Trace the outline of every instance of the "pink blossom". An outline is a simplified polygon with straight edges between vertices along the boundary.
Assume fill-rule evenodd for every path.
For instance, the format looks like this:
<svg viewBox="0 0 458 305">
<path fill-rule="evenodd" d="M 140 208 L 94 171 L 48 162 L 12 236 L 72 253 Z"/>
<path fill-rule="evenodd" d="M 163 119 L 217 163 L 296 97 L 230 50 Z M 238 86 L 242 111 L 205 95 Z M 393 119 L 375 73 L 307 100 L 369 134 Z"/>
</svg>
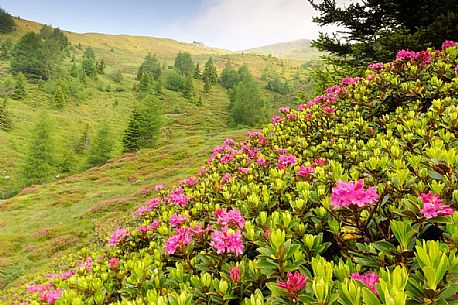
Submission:
<svg viewBox="0 0 458 305">
<path fill-rule="evenodd" d="M 300 166 L 299 170 L 297 174 L 299 176 L 306 177 L 314 173 L 315 171 L 316 170 L 312 167 L 306 166 Z"/>
<path fill-rule="evenodd" d="M 311 113 L 307 113 L 306 115 L 306 119 L 309 120 L 311 120 L 313 118 L 313 114 Z"/>
<path fill-rule="evenodd" d="M 53 289 L 54 285 L 50 283 L 48 284 L 38 285 L 34 284 L 27 286 L 27 291 L 29 294 L 33 294 L 35 293 L 44 291 Z"/>
<path fill-rule="evenodd" d="M 119 266 L 120 262 L 120 259 L 118 258 L 111 258 L 110 260 L 109 258 L 108 264 L 109 262 L 109 266 L 111 270 L 117 270 Z"/>
<path fill-rule="evenodd" d="M 261 137 L 259 140 L 259 142 L 262 146 L 263 145 L 269 140 L 265 137 Z"/>
<path fill-rule="evenodd" d="M 284 113 L 289 111 L 291 109 L 288 107 L 280 107 L 278 111 L 281 113 Z"/>
<path fill-rule="evenodd" d="M 278 123 L 281 123 L 282 122 L 282 118 L 281 117 L 277 115 L 273 115 L 272 117 L 272 121 L 274 125 Z"/>
<path fill-rule="evenodd" d="M 372 187 L 368 189 L 364 189 L 364 182 L 361 178 L 358 182 L 352 181 L 346 182 L 338 181 L 336 187 L 332 189 L 331 204 L 334 208 L 345 206 L 355 205 L 361 207 L 371 204 L 377 201 L 379 197 L 376 191 L 376 187 Z"/>
<path fill-rule="evenodd" d="M 155 190 L 158 191 L 160 191 L 164 189 L 164 185 L 163 184 L 159 184 L 155 186 Z"/>
<path fill-rule="evenodd" d="M 225 226 L 232 227 L 237 226 L 242 229 L 243 229 L 245 222 L 245 221 L 239 210 L 234 209 L 227 212 L 225 210 L 219 209 L 214 212 L 215 215 L 217 219 L 218 224 Z"/>
<path fill-rule="evenodd" d="M 378 63 L 373 63 L 368 66 L 368 69 L 371 70 L 380 70 L 384 68 L 384 63 L 382 62 L 376 62 Z"/>
<path fill-rule="evenodd" d="M 212 229 L 210 225 L 206 225 L 208 226 L 204 229 L 202 224 L 201 223 L 197 223 L 195 228 L 192 227 L 188 228 L 188 233 L 192 235 L 202 235 L 206 233 L 211 231 Z"/>
<path fill-rule="evenodd" d="M 366 80 L 370 81 L 374 79 L 376 76 L 375 72 L 374 74 L 372 74 L 366 77 Z"/>
<path fill-rule="evenodd" d="M 188 221 L 189 217 L 185 215 L 186 216 L 179 215 L 175 213 L 171 216 L 170 221 L 170 223 L 171 227 L 175 228 L 176 227 L 180 227 L 185 223 Z"/>
<path fill-rule="evenodd" d="M 405 49 L 398 51 L 396 55 L 396 59 L 399 60 L 409 60 L 416 59 L 417 55 L 416 51 L 404 50 Z"/>
<path fill-rule="evenodd" d="M 160 225 L 161 222 L 159 220 L 155 220 L 149 225 L 143 225 L 138 227 L 137 230 L 142 233 L 148 233 L 146 232 L 151 231 L 157 229 Z"/>
<path fill-rule="evenodd" d="M 442 50 L 442 52 L 446 50 L 446 49 L 450 47 L 454 47 L 456 44 L 456 42 L 447 40 L 443 42 L 441 50 Z"/>
<path fill-rule="evenodd" d="M 353 273 L 350 278 L 353 279 L 358 280 L 365 284 L 369 289 L 377 295 L 378 295 L 375 285 L 380 282 L 378 275 L 374 272 L 370 273 L 367 273 L 363 275 L 361 275 L 358 273 Z"/>
<path fill-rule="evenodd" d="M 174 254 L 174 253 L 185 245 L 191 244 L 192 238 L 189 230 L 185 228 L 178 228 L 176 234 L 172 236 L 166 241 L 164 251 L 168 253 L 169 254 Z"/>
<path fill-rule="evenodd" d="M 118 245 L 125 237 L 129 235 L 129 233 L 127 229 L 125 228 L 121 228 L 123 229 L 116 229 L 112 234 L 110 237 L 109 243 L 109 246 L 113 247 Z"/>
<path fill-rule="evenodd" d="M 230 268 L 230 278 L 232 282 L 236 283 L 240 283 L 241 277 L 241 271 L 239 267 L 233 266 L 235 267 Z"/>
<path fill-rule="evenodd" d="M 204 167 L 202 168 L 200 168 L 199 172 L 199 176 L 203 176 L 204 174 L 208 172 L 208 168 Z"/>
<path fill-rule="evenodd" d="M 194 178 L 189 177 L 189 178 L 186 179 L 186 184 L 189 186 L 193 186 L 197 184 L 198 182 L 198 180 Z"/>
<path fill-rule="evenodd" d="M 143 215 L 151 212 L 154 207 L 157 207 L 160 201 L 160 199 L 158 198 L 154 198 L 145 206 L 143 206 L 137 209 L 137 214 L 138 216 L 142 216 Z"/>
<path fill-rule="evenodd" d="M 250 138 L 258 138 L 262 136 L 262 130 L 258 130 L 260 131 L 248 131 L 247 136 Z"/>
<path fill-rule="evenodd" d="M 348 77 L 344 77 L 346 78 L 342 79 L 341 84 L 344 85 L 353 85 L 357 83 L 360 79 L 360 77 L 354 77 L 356 78 Z"/>
<path fill-rule="evenodd" d="M 333 114 L 336 110 L 335 108 L 331 108 L 331 107 L 326 106 L 321 108 L 323 112 L 324 111 L 327 114 Z"/>
<path fill-rule="evenodd" d="M 421 192 L 421 197 L 423 204 L 423 208 L 420 212 L 428 219 L 439 216 L 444 216 L 451 215 L 455 212 L 454 211 L 449 205 L 446 205 L 442 204 L 442 201 L 438 195 L 430 192 L 428 194 L 422 193 Z"/>
<path fill-rule="evenodd" d="M 305 287 L 307 283 L 307 279 L 305 275 L 301 274 L 297 271 L 295 271 L 294 274 L 290 272 L 288 272 L 287 277 L 287 281 L 284 282 L 277 280 L 277 285 L 282 288 L 287 289 L 287 290 L 292 297 L 297 298 L 298 295 L 301 290 Z"/>
<path fill-rule="evenodd" d="M 244 174 L 248 174 L 249 170 L 249 169 L 244 167 L 240 167 L 239 166 L 238 171 Z"/>
<path fill-rule="evenodd" d="M 293 120 L 297 119 L 298 115 L 294 113 L 289 113 L 287 116 L 288 119 Z"/>
<path fill-rule="evenodd" d="M 59 299 L 62 295 L 62 290 L 60 289 L 53 289 L 51 290 L 43 291 L 39 293 L 39 295 L 42 301 L 46 302 L 48 304 L 52 304 Z"/>
<path fill-rule="evenodd" d="M 211 237 L 212 241 L 211 241 L 210 245 L 216 249 L 218 254 L 225 253 L 223 252 L 230 253 L 234 253 L 235 255 L 239 255 L 243 254 L 243 247 L 244 249 L 241 232 L 238 230 L 235 231 L 227 228 L 228 227 L 224 227 L 220 230 L 216 230 L 212 233 Z"/>
<path fill-rule="evenodd" d="M 228 183 L 230 181 L 231 175 L 230 173 L 225 173 L 227 174 L 224 174 L 222 178 L 223 182 Z"/>
<path fill-rule="evenodd" d="M 189 197 L 184 194 L 184 190 L 181 188 L 179 187 L 170 193 L 170 197 L 169 198 L 171 203 L 178 205 L 185 206 L 186 206 L 189 200 Z"/>
<path fill-rule="evenodd" d="M 304 111 L 306 109 L 306 105 L 305 104 L 301 104 L 298 106 L 298 110 L 300 111 Z"/>
<path fill-rule="evenodd" d="M 285 166 L 292 166 L 296 164 L 296 157 L 293 155 L 287 155 L 281 154 L 278 159 L 278 163 Z"/>
<path fill-rule="evenodd" d="M 74 275 L 77 272 L 74 270 L 70 270 L 66 271 L 63 271 L 65 272 L 54 274 L 56 273 L 50 273 L 46 274 L 46 277 L 49 279 L 54 279 L 58 278 L 63 279 L 67 279 Z"/>
<path fill-rule="evenodd" d="M 77 267 L 80 268 L 85 268 L 86 272 L 87 272 L 91 269 L 93 261 L 92 257 L 88 257 L 85 261 L 85 262 L 78 265 Z"/>
<path fill-rule="evenodd" d="M 259 165 L 264 165 L 266 162 L 265 158 L 260 158 L 255 162 Z"/>
<path fill-rule="evenodd" d="M 326 164 L 326 160 L 322 158 L 315 158 L 313 164 L 316 166 L 324 166 Z"/>
</svg>

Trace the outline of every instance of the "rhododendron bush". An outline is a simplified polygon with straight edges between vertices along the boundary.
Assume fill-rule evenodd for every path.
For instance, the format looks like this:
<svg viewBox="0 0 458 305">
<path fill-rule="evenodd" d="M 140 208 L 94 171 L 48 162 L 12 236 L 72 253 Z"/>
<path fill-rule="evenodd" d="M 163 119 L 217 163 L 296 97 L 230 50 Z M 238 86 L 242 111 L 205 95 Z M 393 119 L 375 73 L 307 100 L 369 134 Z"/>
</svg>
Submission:
<svg viewBox="0 0 458 305">
<path fill-rule="evenodd" d="M 458 45 L 447 41 L 441 51 L 428 50 L 422 52 L 400 51 L 394 62 L 372 64 L 361 78 L 346 78 L 338 85 L 328 88 L 323 95 L 302 103 L 296 110 L 283 106 L 270 125 L 261 130 L 249 132 L 245 141 L 238 143 L 229 139 L 216 149 L 198 175 L 168 189 L 161 185 L 156 187 L 157 196 L 139 208 L 132 223 L 113 231 L 102 248 L 87 249 L 56 263 L 55 275 L 39 276 L 25 288 L 9 292 L 7 299 L 16 304 L 222 304 L 340 304 L 349 305 L 452 304 L 458 302 L 458 139 Z"/>
</svg>

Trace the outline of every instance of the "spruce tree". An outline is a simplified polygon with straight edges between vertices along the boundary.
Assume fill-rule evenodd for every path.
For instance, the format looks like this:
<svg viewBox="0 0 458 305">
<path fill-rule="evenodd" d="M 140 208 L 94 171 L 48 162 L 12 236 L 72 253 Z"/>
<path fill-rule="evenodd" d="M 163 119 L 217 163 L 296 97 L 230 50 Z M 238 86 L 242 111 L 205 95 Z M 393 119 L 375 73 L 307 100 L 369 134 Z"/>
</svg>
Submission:
<svg viewBox="0 0 458 305">
<path fill-rule="evenodd" d="M 25 74 L 28 78 L 35 79 L 48 79 L 49 75 L 49 70 L 45 60 L 45 52 L 43 42 L 37 34 L 33 32 L 28 32 L 20 38 L 20 39 L 13 49 L 11 61 L 11 70 L 14 74 L 21 72 Z"/>
<path fill-rule="evenodd" d="M 239 76 L 237 72 L 232 66 L 230 62 L 228 62 L 223 70 L 220 78 L 220 82 L 223 87 L 227 89 L 232 89 L 239 81 Z"/>
<path fill-rule="evenodd" d="M 194 71 L 193 77 L 196 79 L 201 79 L 202 76 L 200 70 L 200 65 L 201 64 L 197 63 L 195 68 Z"/>
<path fill-rule="evenodd" d="M 9 130 L 12 128 L 12 120 L 10 116 L 10 114 L 7 109 L 7 97 L 5 97 L 3 101 L 0 105 L 0 130 L 8 131 Z"/>
<path fill-rule="evenodd" d="M 69 101 L 69 97 L 67 89 L 63 81 L 61 80 L 59 81 L 58 81 L 54 87 L 51 98 L 51 105 L 56 109 L 62 109 Z"/>
<path fill-rule="evenodd" d="M 105 69 L 106 67 L 105 63 L 103 59 L 100 60 L 100 61 L 96 63 L 96 66 L 97 74 L 101 74 L 101 75 L 105 73 Z"/>
<path fill-rule="evenodd" d="M 218 80 L 218 78 L 216 68 L 213 63 L 213 61 L 211 57 L 208 60 L 205 65 L 204 71 L 202 74 L 202 79 L 204 82 L 204 91 L 208 93 L 211 90 L 212 86 L 217 84 Z"/>
<path fill-rule="evenodd" d="M 190 100 L 192 99 L 194 93 L 193 80 L 192 76 L 190 75 L 188 75 L 186 79 L 186 82 L 184 87 L 182 91 L 184 97 Z"/>
<path fill-rule="evenodd" d="M 86 76 L 90 76 L 91 77 L 96 76 L 97 72 L 96 63 L 96 56 L 92 48 L 89 47 L 85 49 L 81 63 L 83 71 L 84 72 Z"/>
<path fill-rule="evenodd" d="M 162 117 L 161 108 L 158 99 L 154 95 L 150 94 L 143 98 L 138 109 L 139 114 L 138 118 L 140 139 L 139 144 L 140 147 L 152 147 L 157 144 L 160 136 L 160 130 L 162 126 Z"/>
<path fill-rule="evenodd" d="M 152 76 L 154 80 L 159 80 L 161 75 L 161 65 L 156 55 L 151 55 L 153 54 L 149 53 L 148 54 L 139 68 L 136 77 L 139 82 L 141 80 L 144 74 L 148 73 Z"/>
<path fill-rule="evenodd" d="M 132 112 L 129 121 L 128 125 L 124 132 L 123 141 L 124 152 L 136 153 L 140 147 L 141 139 L 140 128 L 140 113 L 136 107 Z"/>
<path fill-rule="evenodd" d="M 26 95 L 26 84 L 27 82 L 25 77 L 23 73 L 18 73 L 15 78 L 16 81 L 15 85 L 14 94 L 13 92 L 12 98 L 16 100 L 20 100 L 24 98 Z"/>
<path fill-rule="evenodd" d="M 192 75 L 194 71 L 194 66 L 192 58 L 189 52 L 179 52 L 176 57 L 174 66 L 177 71 L 186 76 L 188 75 Z"/>
<path fill-rule="evenodd" d="M 6 38 L 0 45 L 0 59 L 1 59 L 5 60 L 10 58 L 12 50 L 14 45 L 12 39 L 10 38 Z"/>
<path fill-rule="evenodd" d="M 99 128 L 93 141 L 91 145 L 88 153 L 87 166 L 90 167 L 102 165 L 106 163 L 110 158 L 114 147 L 114 143 L 110 129 L 108 125 L 104 122 Z"/>
<path fill-rule="evenodd" d="M 15 29 L 16 28 L 14 20 L 11 15 L 1 8 L 0 9 L 0 34 L 7 34 L 13 32 Z"/>
<path fill-rule="evenodd" d="M 51 133 L 52 129 L 47 117 L 43 114 L 40 114 L 33 129 L 30 141 L 25 156 L 25 161 L 22 168 L 22 172 L 23 182 L 25 186 L 44 183 L 50 181 L 55 173 L 56 169 L 55 144 Z"/>
<path fill-rule="evenodd" d="M 87 125 L 86 123 L 85 128 L 77 144 L 76 143 L 75 151 L 77 154 L 81 154 L 85 152 L 89 146 L 89 132 L 90 128 L 88 123 Z"/>
</svg>

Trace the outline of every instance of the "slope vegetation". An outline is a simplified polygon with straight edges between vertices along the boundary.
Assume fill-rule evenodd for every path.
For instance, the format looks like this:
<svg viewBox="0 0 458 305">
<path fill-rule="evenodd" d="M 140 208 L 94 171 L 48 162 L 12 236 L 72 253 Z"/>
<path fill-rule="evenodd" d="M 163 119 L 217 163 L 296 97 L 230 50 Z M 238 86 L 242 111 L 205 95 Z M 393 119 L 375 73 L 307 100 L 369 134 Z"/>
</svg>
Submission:
<svg viewBox="0 0 458 305">
<path fill-rule="evenodd" d="M 103 246 L 82 251 L 56 263 L 54 270 L 36 278 L 26 287 L 8 295 L 17 302 L 68 304 L 320 304 L 444 304 L 456 302 L 458 259 L 456 252 L 458 244 L 458 193 L 456 189 L 458 160 L 456 138 L 458 111 L 458 46 L 452 42 L 445 42 L 442 51 L 400 51 L 394 63 L 373 63 L 362 78 L 344 78 L 341 84 L 328 88 L 324 94 L 302 104 L 295 110 L 284 107 L 263 130 L 250 132 L 244 141 L 226 140 L 214 150 L 206 166 L 196 175 L 171 188 L 155 187 L 155 198 L 137 210 L 137 218 L 115 230 Z"/>
</svg>

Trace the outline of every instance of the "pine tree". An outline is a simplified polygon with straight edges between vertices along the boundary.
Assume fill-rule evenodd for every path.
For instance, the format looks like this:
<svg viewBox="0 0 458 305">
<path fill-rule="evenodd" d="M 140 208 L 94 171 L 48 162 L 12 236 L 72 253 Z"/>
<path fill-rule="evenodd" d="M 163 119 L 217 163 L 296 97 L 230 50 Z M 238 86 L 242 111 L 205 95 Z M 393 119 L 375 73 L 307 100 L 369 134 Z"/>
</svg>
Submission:
<svg viewBox="0 0 458 305">
<path fill-rule="evenodd" d="M 211 89 L 213 85 L 216 85 L 218 81 L 218 77 L 216 69 L 216 67 L 214 66 L 212 58 L 210 57 L 208 61 L 206 62 L 205 66 L 204 71 L 202 74 L 202 79 L 204 82 L 204 91 L 208 93 Z"/>
<path fill-rule="evenodd" d="M 96 63 L 96 66 L 97 74 L 103 74 L 105 73 L 105 69 L 106 67 L 105 63 L 103 59 L 100 60 L 100 61 Z"/>
<path fill-rule="evenodd" d="M 200 65 L 201 64 L 197 63 L 194 71 L 193 77 L 196 79 L 201 79 L 202 76 L 200 70 Z"/>
<path fill-rule="evenodd" d="M 55 173 L 56 167 L 55 147 L 51 132 L 51 126 L 47 118 L 44 114 L 41 114 L 38 119 L 33 129 L 27 152 L 26 152 L 24 164 L 22 168 L 22 175 L 25 186 L 44 183 L 50 181 Z"/>
<path fill-rule="evenodd" d="M 9 130 L 12 128 L 12 121 L 9 113 L 7 109 L 7 99 L 6 96 L 0 106 L 0 130 L 8 131 Z"/>
<path fill-rule="evenodd" d="M 14 20 L 11 15 L 1 8 L 0 9 L 0 34 L 7 34 L 13 32 L 15 29 L 16 28 Z"/>
<path fill-rule="evenodd" d="M 89 146 L 89 128 L 90 130 L 89 124 L 86 124 L 83 133 L 78 141 L 77 145 L 76 143 L 75 151 L 77 154 L 81 154 L 85 152 Z"/>
<path fill-rule="evenodd" d="M 239 81 L 239 76 L 237 72 L 232 66 L 230 62 L 228 62 L 223 70 L 220 78 L 220 82 L 223 87 L 227 89 L 232 89 Z"/>
<path fill-rule="evenodd" d="M 194 71 L 194 66 L 192 58 L 189 52 L 179 52 L 176 57 L 174 66 L 177 71 L 186 76 L 188 75 L 192 75 Z"/>
<path fill-rule="evenodd" d="M 184 97 L 190 100 L 192 99 L 194 92 L 193 82 L 192 77 L 191 75 L 188 75 L 186 79 L 186 82 L 184 87 L 182 91 Z"/>
<path fill-rule="evenodd" d="M 146 94 L 152 90 L 154 84 L 153 77 L 151 73 L 142 73 L 142 76 L 138 85 L 137 90 L 138 92 L 142 94 Z"/>
<path fill-rule="evenodd" d="M 69 101 L 69 97 L 67 89 L 63 82 L 64 81 L 59 80 L 56 84 L 53 90 L 51 98 L 51 102 L 52 106 L 56 109 L 62 109 Z"/>
<path fill-rule="evenodd" d="M 114 147 L 114 144 L 109 126 L 105 123 L 100 126 L 92 143 L 90 148 L 88 157 L 87 162 L 88 167 L 91 167 L 105 164 L 109 160 L 111 156 L 112 151 Z"/>
<path fill-rule="evenodd" d="M 26 84 L 27 82 L 25 77 L 23 73 L 18 73 L 15 78 L 16 79 L 15 90 L 14 88 L 14 93 L 12 96 L 12 98 L 16 100 L 20 100 L 24 98 L 26 95 Z"/>
<path fill-rule="evenodd" d="M 28 78 L 35 79 L 48 79 L 49 75 L 49 70 L 44 60 L 45 56 L 45 52 L 43 42 L 37 34 L 33 32 L 28 32 L 20 38 L 20 39 L 13 49 L 11 61 L 11 72 L 16 73 L 23 72 Z"/>
<path fill-rule="evenodd" d="M 94 52 L 92 48 L 89 47 L 85 49 L 81 63 L 83 71 L 84 72 L 86 76 L 90 76 L 91 77 L 96 76 L 97 72 L 96 63 L 96 57 Z"/>
<path fill-rule="evenodd" d="M 156 55 L 152 55 L 151 53 L 148 53 L 143 62 L 139 68 L 137 74 L 137 80 L 140 81 L 145 73 L 150 73 L 154 80 L 159 80 L 161 75 L 161 65 Z"/>
<path fill-rule="evenodd" d="M 139 147 L 153 147 L 158 142 L 160 134 L 160 130 L 162 125 L 162 117 L 161 108 L 159 102 L 155 96 L 150 94 L 143 98 L 138 109 L 139 113 L 138 119 L 139 125 L 139 129 L 138 129 L 140 136 Z"/>
<path fill-rule="evenodd" d="M 13 41 L 11 38 L 7 38 L 7 39 L 3 41 L 0 45 L 0 59 L 1 59 L 5 60 L 10 58 L 13 47 L 14 46 Z"/>
<path fill-rule="evenodd" d="M 139 110 L 135 108 L 132 112 L 128 125 L 124 132 L 123 141 L 124 152 L 136 153 L 140 147 L 141 139 L 140 128 L 140 115 Z"/>
</svg>

